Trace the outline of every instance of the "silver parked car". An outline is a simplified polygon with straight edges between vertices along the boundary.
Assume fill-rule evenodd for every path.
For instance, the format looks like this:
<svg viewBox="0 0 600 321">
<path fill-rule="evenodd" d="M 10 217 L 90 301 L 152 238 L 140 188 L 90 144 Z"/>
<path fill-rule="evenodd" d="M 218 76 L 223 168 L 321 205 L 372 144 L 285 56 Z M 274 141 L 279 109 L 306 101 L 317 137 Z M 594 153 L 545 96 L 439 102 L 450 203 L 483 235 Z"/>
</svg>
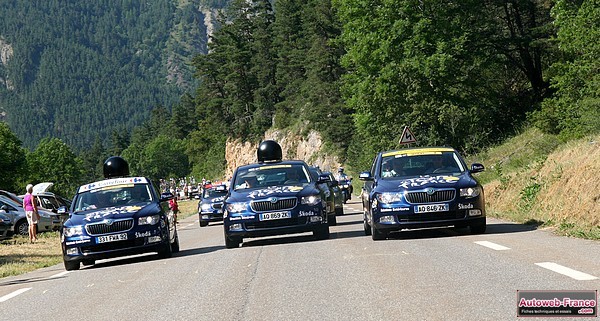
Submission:
<svg viewBox="0 0 600 321">
<path fill-rule="evenodd" d="M 8 232 L 9 235 L 17 234 L 22 235 L 28 235 L 28 230 L 29 226 L 26 217 L 25 211 L 22 205 L 22 200 L 20 203 L 10 198 L 0 194 L 0 213 L 10 218 L 12 226 Z M 59 216 L 51 212 L 40 208 L 38 211 L 40 215 L 40 220 L 37 226 L 38 232 L 51 231 L 60 229 L 61 223 Z"/>
</svg>

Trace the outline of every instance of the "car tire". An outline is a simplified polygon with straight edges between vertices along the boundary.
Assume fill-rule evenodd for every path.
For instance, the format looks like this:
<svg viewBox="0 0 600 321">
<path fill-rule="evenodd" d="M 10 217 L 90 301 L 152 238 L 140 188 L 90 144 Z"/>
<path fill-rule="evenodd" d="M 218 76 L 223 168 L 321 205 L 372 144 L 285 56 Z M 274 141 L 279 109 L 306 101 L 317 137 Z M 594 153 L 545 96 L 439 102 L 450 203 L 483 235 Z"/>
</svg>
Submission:
<svg viewBox="0 0 600 321">
<path fill-rule="evenodd" d="M 316 228 L 313 232 L 314 237 L 318 240 L 322 240 L 329 239 L 330 235 L 329 225 L 327 224 L 321 224 L 320 226 Z"/>
<path fill-rule="evenodd" d="M 471 234 L 481 234 L 485 233 L 487 227 L 485 221 L 482 223 L 473 224 L 469 226 Z"/>
<path fill-rule="evenodd" d="M 240 244 L 242 241 L 242 239 L 237 237 L 230 237 L 226 235 L 225 236 L 225 247 L 228 249 L 238 248 Z"/>
<path fill-rule="evenodd" d="M 158 254 L 160 258 L 168 258 L 172 257 L 172 249 L 170 241 L 167 237 L 167 241 L 158 252 Z"/>
<path fill-rule="evenodd" d="M 172 253 L 176 253 L 180 251 L 180 247 L 178 235 L 177 229 L 175 232 L 175 239 L 171 246 Z"/>
<path fill-rule="evenodd" d="M 205 221 L 201 221 L 199 222 L 200 226 L 201 227 L 205 227 L 209 225 L 209 223 Z"/>
<path fill-rule="evenodd" d="M 28 220 L 20 220 L 20 221 L 16 223 L 14 229 L 14 233 L 15 235 L 28 236 L 29 234 L 29 225 L 27 221 Z"/>
<path fill-rule="evenodd" d="M 365 235 L 367 236 L 371 235 L 371 228 L 367 221 L 367 217 L 365 212 L 363 215 L 363 226 Z"/>
<path fill-rule="evenodd" d="M 336 208 L 335 210 L 335 214 L 336 216 L 340 216 L 344 215 L 344 212 L 343 207 L 339 207 L 341 208 Z"/>
<path fill-rule="evenodd" d="M 80 262 L 75 260 L 76 261 L 70 261 L 64 260 L 63 259 L 64 263 L 65 270 L 70 271 L 79 270 L 80 268 Z"/>
<path fill-rule="evenodd" d="M 337 219 L 335 214 L 333 215 L 329 215 L 328 218 L 328 222 L 329 226 L 336 226 L 337 224 Z"/>
<path fill-rule="evenodd" d="M 371 225 L 371 232 L 372 240 L 376 241 L 381 240 L 385 240 L 387 237 L 387 232 L 383 232 L 378 230 L 374 225 Z"/>
</svg>

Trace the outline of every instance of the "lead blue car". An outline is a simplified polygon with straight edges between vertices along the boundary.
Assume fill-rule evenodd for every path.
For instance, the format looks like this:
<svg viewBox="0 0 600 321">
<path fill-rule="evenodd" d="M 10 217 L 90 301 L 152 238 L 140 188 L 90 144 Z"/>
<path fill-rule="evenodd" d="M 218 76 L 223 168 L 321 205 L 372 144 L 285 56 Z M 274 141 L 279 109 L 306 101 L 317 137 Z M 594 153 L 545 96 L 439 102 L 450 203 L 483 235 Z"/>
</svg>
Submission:
<svg viewBox="0 0 600 321">
<path fill-rule="evenodd" d="M 157 193 L 151 181 L 144 177 L 118 177 L 91 183 L 79 187 L 72 203 L 68 219 L 64 222 L 60 237 L 62 247 L 65 270 L 76 270 L 80 268 L 80 262 L 84 265 L 94 265 L 96 260 L 150 252 L 157 252 L 162 257 L 170 257 L 172 253 L 179 251 L 179 241 L 175 222 L 172 212 L 168 210 L 167 201 L 173 196 L 167 193 L 161 198 Z M 128 166 L 126 171 L 120 173 L 128 174 Z"/>
<path fill-rule="evenodd" d="M 227 248 L 237 248 L 244 238 L 268 236 L 307 232 L 312 232 L 317 239 L 329 239 L 329 228 L 325 192 L 316 185 L 327 183 L 330 179 L 327 175 L 311 176 L 308 165 L 302 161 L 281 161 L 281 147 L 275 141 L 265 141 L 259 146 L 258 157 L 259 163 L 241 166 L 236 169 L 232 178 L 229 191 L 224 203 L 224 228 L 225 244 Z"/>
<path fill-rule="evenodd" d="M 365 182 L 362 193 L 364 232 L 375 240 L 385 239 L 390 232 L 413 228 L 454 226 L 461 227 L 469 226 L 472 233 L 477 234 L 486 232 L 486 215 L 483 188 L 471 174 L 485 170 L 483 165 L 475 163 L 469 169 L 457 151 L 452 148 L 428 147 L 430 148 L 414 148 L 382 152 L 377 155 L 369 172 L 360 173 L 359 178 Z"/>
</svg>

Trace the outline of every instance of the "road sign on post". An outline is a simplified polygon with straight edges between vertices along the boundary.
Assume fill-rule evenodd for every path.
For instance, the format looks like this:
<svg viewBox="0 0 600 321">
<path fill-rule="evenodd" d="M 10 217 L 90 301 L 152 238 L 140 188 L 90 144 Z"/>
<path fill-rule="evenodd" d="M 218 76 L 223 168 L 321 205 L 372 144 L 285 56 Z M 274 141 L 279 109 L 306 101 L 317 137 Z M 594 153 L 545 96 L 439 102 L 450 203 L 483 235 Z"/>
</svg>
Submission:
<svg viewBox="0 0 600 321">
<path fill-rule="evenodd" d="M 405 144 L 416 143 L 416 139 L 415 137 L 410 130 L 408 126 L 405 126 L 400 140 L 400 144 Z"/>
</svg>

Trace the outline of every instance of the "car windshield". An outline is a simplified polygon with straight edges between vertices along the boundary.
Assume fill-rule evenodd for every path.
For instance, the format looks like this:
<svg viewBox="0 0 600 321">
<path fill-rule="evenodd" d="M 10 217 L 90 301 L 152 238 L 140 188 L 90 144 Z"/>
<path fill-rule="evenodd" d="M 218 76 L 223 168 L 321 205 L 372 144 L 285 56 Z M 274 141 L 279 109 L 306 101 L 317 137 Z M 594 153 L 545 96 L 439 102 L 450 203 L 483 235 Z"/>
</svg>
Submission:
<svg viewBox="0 0 600 321">
<path fill-rule="evenodd" d="M 428 175 L 432 176 L 440 174 L 458 174 L 465 170 L 456 153 L 450 151 L 448 152 L 433 152 L 410 155 L 405 154 L 391 155 L 386 157 L 382 157 L 381 162 L 381 169 L 380 176 L 385 179 L 393 179 L 396 177 L 401 177 L 424 176 Z"/>
<path fill-rule="evenodd" d="M 284 165 L 268 165 L 240 170 L 237 174 L 235 179 L 234 188 L 236 190 L 262 188 L 273 186 L 290 185 L 307 185 L 310 181 L 310 176 L 305 167 L 299 164 L 286 164 Z"/>
<path fill-rule="evenodd" d="M 223 189 L 222 190 L 218 190 L 215 188 L 208 188 L 210 189 L 205 189 L 202 197 L 205 199 L 210 199 L 226 195 L 227 194 L 227 190 Z"/>
<path fill-rule="evenodd" d="M 116 185 L 94 190 L 90 190 L 80 193 L 76 196 L 74 210 L 75 212 L 96 209 L 134 205 L 144 205 L 148 203 L 152 200 L 152 195 L 150 192 L 150 186 L 147 184 L 125 184 L 123 185 Z"/>
</svg>

